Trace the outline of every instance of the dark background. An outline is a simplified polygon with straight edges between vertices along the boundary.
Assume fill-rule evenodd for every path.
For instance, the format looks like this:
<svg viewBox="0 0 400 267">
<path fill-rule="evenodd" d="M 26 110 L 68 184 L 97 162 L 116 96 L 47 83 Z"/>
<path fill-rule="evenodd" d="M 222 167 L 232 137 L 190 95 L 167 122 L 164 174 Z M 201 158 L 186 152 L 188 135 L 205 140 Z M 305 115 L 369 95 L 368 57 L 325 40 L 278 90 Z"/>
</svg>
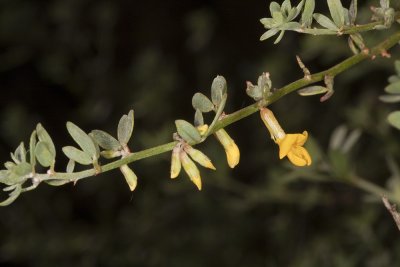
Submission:
<svg viewBox="0 0 400 267">
<path fill-rule="evenodd" d="M 174 182 L 169 179 L 169 153 L 130 164 L 140 178 L 136 192 L 130 192 L 121 174 L 115 171 L 59 187 L 40 185 L 35 191 L 24 194 L 14 203 L 0 210 L 0 266 L 316 266 L 397 266 L 400 261 L 399 235 L 391 218 L 378 199 L 348 185 L 337 182 L 322 183 L 278 160 L 277 149 L 256 113 L 226 128 L 241 150 L 241 162 L 233 171 L 227 167 L 224 151 L 213 138 L 199 147 L 211 157 L 217 168 L 216 173 L 201 168 L 204 188 L 200 193 L 183 173 Z M 351 55 L 345 37 L 312 37 L 288 32 L 279 45 L 272 45 L 273 41 L 258 42 L 264 30 L 258 19 L 269 15 L 267 0 L 238 1 L 161 1 L 157 0 L 131 1 L 60 0 L 56 1 L 24 0 L 0 0 L 0 158 L 4 162 L 22 139 L 26 143 L 37 122 L 41 122 L 51 135 L 58 149 L 56 170 L 64 170 L 66 162 L 60 147 L 73 144 L 65 128 L 65 121 L 72 121 L 87 131 L 97 128 L 115 134 L 119 117 L 133 108 L 135 112 L 135 127 L 130 147 L 136 151 L 171 141 L 175 119 L 192 120 L 191 96 L 198 91 L 208 95 L 211 82 L 216 75 L 223 75 L 228 81 L 228 114 L 253 102 L 245 93 L 245 80 L 254 81 L 264 71 L 270 72 L 274 87 L 278 88 L 303 76 L 294 58 L 299 54 L 312 72 L 323 70 Z M 400 159 L 399 132 L 386 125 L 385 117 L 395 106 L 381 103 L 378 99 L 387 83 L 387 77 L 394 73 L 393 61 L 378 59 L 362 64 L 337 77 L 335 85 L 336 93 L 327 103 L 320 103 L 318 97 L 303 98 L 292 93 L 271 107 L 287 132 L 310 131 L 313 159 L 319 150 L 328 154 L 331 134 L 339 125 L 362 130 L 361 138 L 347 158 L 349 165 L 366 178 L 384 187 L 390 174 L 385 158 Z M 374 44 L 390 33 L 383 31 L 365 35 L 368 44 Z M 360 23 L 369 22 L 369 3 L 361 3 Z M 318 0 L 318 12 L 326 12 L 326 4 Z M 398 47 L 392 51 L 392 58 L 398 58 L 399 52 Z"/>
</svg>

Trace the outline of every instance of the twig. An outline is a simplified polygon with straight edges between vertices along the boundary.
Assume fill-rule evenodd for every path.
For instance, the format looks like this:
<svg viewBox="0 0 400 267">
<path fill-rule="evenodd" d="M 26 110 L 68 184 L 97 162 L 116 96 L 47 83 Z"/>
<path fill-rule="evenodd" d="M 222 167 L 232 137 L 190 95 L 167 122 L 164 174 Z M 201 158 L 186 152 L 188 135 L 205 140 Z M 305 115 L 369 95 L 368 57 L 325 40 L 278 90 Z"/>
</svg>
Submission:
<svg viewBox="0 0 400 267">
<path fill-rule="evenodd" d="M 383 202 L 388 211 L 390 212 L 400 232 L 400 213 L 397 211 L 396 206 L 395 204 L 391 204 L 386 196 L 383 196 L 382 199 Z"/>
</svg>

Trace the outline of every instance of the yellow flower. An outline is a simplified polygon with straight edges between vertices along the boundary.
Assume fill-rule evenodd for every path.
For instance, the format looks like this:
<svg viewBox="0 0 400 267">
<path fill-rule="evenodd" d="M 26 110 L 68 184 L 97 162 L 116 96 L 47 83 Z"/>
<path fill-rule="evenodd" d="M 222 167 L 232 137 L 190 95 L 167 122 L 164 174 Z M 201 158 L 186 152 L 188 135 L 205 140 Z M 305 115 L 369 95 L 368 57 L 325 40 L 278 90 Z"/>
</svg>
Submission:
<svg viewBox="0 0 400 267">
<path fill-rule="evenodd" d="M 183 167 L 185 171 L 189 177 L 192 182 L 197 186 L 198 190 L 200 190 L 202 189 L 202 185 L 200 173 L 196 165 L 195 164 L 189 157 L 186 153 L 185 151 L 181 151 L 180 154 L 180 159 Z"/>
<path fill-rule="evenodd" d="M 179 174 L 181 170 L 181 163 L 180 158 L 181 144 L 179 143 L 174 147 L 171 158 L 171 166 L 170 175 L 171 179 L 172 179 L 176 178 Z"/>
<path fill-rule="evenodd" d="M 312 160 L 307 150 L 303 147 L 308 137 L 307 131 L 305 131 L 301 134 L 286 134 L 281 127 L 275 117 L 271 110 L 265 108 L 261 108 L 260 111 L 261 118 L 265 124 L 269 131 L 273 140 L 279 145 L 279 158 L 282 159 L 287 156 L 291 163 L 297 166 L 308 166 L 312 164 Z"/>
<path fill-rule="evenodd" d="M 239 162 L 240 158 L 240 152 L 237 146 L 234 141 L 223 128 L 219 130 L 214 133 L 218 140 L 223 146 L 225 150 L 227 158 L 228 166 L 229 164 L 230 168 L 234 168 Z"/>
<path fill-rule="evenodd" d="M 129 166 L 125 164 L 120 167 L 120 169 L 126 180 L 130 189 L 130 191 L 134 191 L 137 185 L 137 177 L 133 170 L 129 168 Z"/>
</svg>

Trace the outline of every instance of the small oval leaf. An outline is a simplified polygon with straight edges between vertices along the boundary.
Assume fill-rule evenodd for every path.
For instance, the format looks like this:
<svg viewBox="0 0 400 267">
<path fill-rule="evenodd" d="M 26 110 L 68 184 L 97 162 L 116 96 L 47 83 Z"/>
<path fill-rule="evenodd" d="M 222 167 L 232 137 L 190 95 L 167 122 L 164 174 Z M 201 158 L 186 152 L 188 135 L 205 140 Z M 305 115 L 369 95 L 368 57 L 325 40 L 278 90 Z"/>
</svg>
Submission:
<svg viewBox="0 0 400 267">
<path fill-rule="evenodd" d="M 321 86 L 311 86 L 309 87 L 308 87 L 298 90 L 298 94 L 302 96 L 309 96 L 321 94 L 325 93 L 329 90 L 325 87 Z"/>
<path fill-rule="evenodd" d="M 222 100 L 222 96 L 227 93 L 227 83 L 224 77 L 222 76 L 217 76 L 213 81 L 212 83 L 211 90 L 212 103 L 216 106 L 218 107 Z"/>
<path fill-rule="evenodd" d="M 47 143 L 50 151 L 54 156 L 55 158 L 56 153 L 55 146 L 52 140 L 52 139 L 48 133 L 40 123 L 38 123 L 36 129 L 37 136 L 39 140 L 39 141 L 43 141 Z"/>
<path fill-rule="evenodd" d="M 400 130 L 400 111 L 395 111 L 391 113 L 390 113 L 387 118 L 388 122 L 394 127 Z"/>
<path fill-rule="evenodd" d="M 30 163 L 32 166 L 34 168 L 36 164 L 36 160 L 35 151 L 37 139 L 36 130 L 34 130 L 31 135 L 30 138 L 29 150 L 30 156 Z"/>
<path fill-rule="evenodd" d="M 101 130 L 94 130 L 90 132 L 92 133 L 91 134 L 96 143 L 101 147 L 107 150 L 112 150 L 116 151 L 121 149 L 121 145 L 118 141 L 118 140 L 106 132 Z"/>
<path fill-rule="evenodd" d="M 202 112 L 198 109 L 197 108 L 195 113 L 194 120 L 194 124 L 196 127 L 204 124 L 204 120 Z"/>
<path fill-rule="evenodd" d="M 399 81 L 392 83 L 385 87 L 385 92 L 389 93 L 390 94 L 400 94 L 400 81 Z"/>
<path fill-rule="evenodd" d="M 51 166 L 54 162 L 55 160 L 55 156 L 52 152 L 48 143 L 44 141 L 39 141 L 36 146 L 35 151 L 35 155 L 38 161 L 43 167 L 47 167 Z"/>
<path fill-rule="evenodd" d="M 399 103 L 400 101 L 400 95 L 383 95 L 379 96 L 379 98 L 382 102 L 389 103 Z"/>
<path fill-rule="evenodd" d="M 132 109 L 128 114 L 129 115 L 123 115 L 120 120 L 118 126 L 118 134 L 117 132 L 118 139 L 121 145 L 124 146 L 128 143 L 131 137 L 133 131 L 134 123 L 134 113 Z"/>
<path fill-rule="evenodd" d="M 191 124 L 188 122 L 184 120 L 176 120 L 175 122 L 178 134 L 187 142 L 190 144 L 194 144 L 200 142 L 201 140 L 201 136 L 197 129 Z"/>
<path fill-rule="evenodd" d="M 314 18 L 317 22 L 319 24 L 323 27 L 328 29 L 336 31 L 340 29 L 335 25 L 335 23 L 334 22 L 324 15 L 323 14 L 315 13 L 313 16 Z"/>
<path fill-rule="evenodd" d="M 328 5 L 332 18 L 334 22 L 339 28 L 343 26 L 345 21 L 344 14 L 344 12 L 342 4 L 340 0 L 327 0 Z"/>
<path fill-rule="evenodd" d="M 79 145 L 81 149 L 92 157 L 97 158 L 97 152 L 96 147 L 91 137 L 76 125 L 71 122 L 67 122 L 66 126 L 69 133 L 75 142 Z"/>
<path fill-rule="evenodd" d="M 195 93 L 192 99 L 192 105 L 194 109 L 197 109 L 204 113 L 212 111 L 214 109 L 214 105 L 208 97 L 201 93 Z"/>
<path fill-rule="evenodd" d="M 88 165 L 92 164 L 93 160 L 91 156 L 83 151 L 71 146 L 66 146 L 62 148 L 62 150 L 66 156 L 70 159 L 83 165 Z"/>
</svg>

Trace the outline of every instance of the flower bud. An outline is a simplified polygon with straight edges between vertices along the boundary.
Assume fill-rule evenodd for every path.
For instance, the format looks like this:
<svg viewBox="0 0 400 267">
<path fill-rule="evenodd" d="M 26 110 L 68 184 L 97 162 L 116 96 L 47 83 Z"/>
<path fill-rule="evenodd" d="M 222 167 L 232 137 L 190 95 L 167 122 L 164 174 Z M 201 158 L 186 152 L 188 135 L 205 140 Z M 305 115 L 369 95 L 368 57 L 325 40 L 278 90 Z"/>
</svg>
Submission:
<svg viewBox="0 0 400 267">
<path fill-rule="evenodd" d="M 175 146 L 172 152 L 171 161 L 171 167 L 170 174 L 171 179 L 172 179 L 176 178 L 179 174 L 181 170 L 180 151 L 181 153 L 181 144 L 179 144 Z"/>
<path fill-rule="evenodd" d="M 216 170 L 216 169 L 209 158 L 203 153 L 199 150 L 195 149 L 192 147 L 188 145 L 183 149 L 190 155 L 190 156 L 193 160 L 197 162 L 204 167 L 214 170 Z"/>
<path fill-rule="evenodd" d="M 130 191 L 134 191 L 137 185 L 137 177 L 135 173 L 130 169 L 128 165 L 125 164 L 120 167 L 120 169 L 125 178 L 127 183 L 128 183 L 130 190 Z"/>
<path fill-rule="evenodd" d="M 227 158 L 228 166 L 229 164 L 230 168 L 234 168 L 239 162 L 240 158 L 240 152 L 237 146 L 234 141 L 223 128 L 219 130 L 214 133 L 218 140 L 223 146 L 225 150 Z"/>
<path fill-rule="evenodd" d="M 187 152 L 181 151 L 180 154 L 180 159 L 183 167 L 185 171 L 189 177 L 192 182 L 197 186 L 198 190 L 201 190 L 202 188 L 202 184 L 199 170 L 198 169 L 194 162 L 190 159 L 186 153 Z"/>
<path fill-rule="evenodd" d="M 208 125 L 206 124 L 202 124 L 204 125 L 197 126 L 197 130 L 198 130 L 201 136 L 202 136 L 206 133 L 208 129 Z"/>
</svg>

